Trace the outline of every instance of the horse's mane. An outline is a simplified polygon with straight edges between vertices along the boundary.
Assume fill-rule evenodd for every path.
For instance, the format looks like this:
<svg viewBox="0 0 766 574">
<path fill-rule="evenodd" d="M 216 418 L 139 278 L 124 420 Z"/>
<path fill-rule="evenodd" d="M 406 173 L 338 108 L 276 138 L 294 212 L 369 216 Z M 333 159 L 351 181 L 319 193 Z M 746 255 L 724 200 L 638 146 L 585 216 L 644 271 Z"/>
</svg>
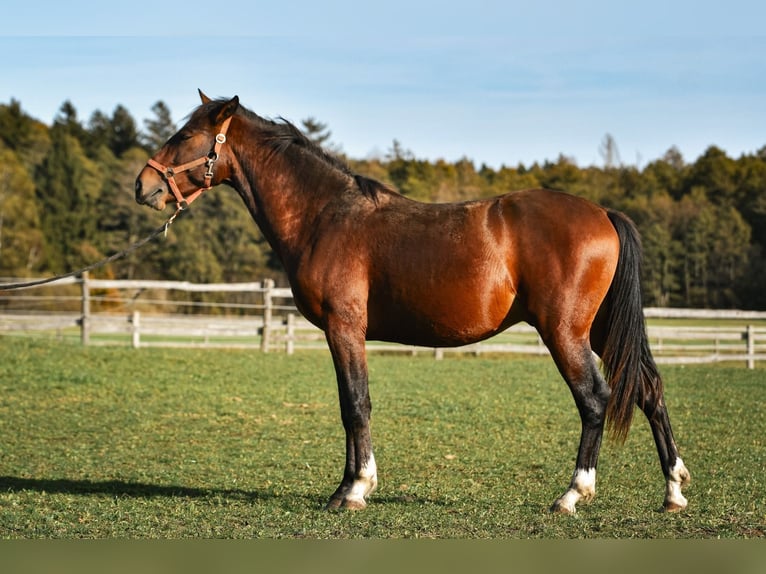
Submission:
<svg viewBox="0 0 766 574">
<path fill-rule="evenodd" d="M 294 124 L 282 117 L 275 121 L 264 118 L 249 110 L 240 104 L 237 113 L 252 121 L 257 123 L 262 141 L 269 146 L 274 154 L 284 154 L 291 146 L 297 146 L 319 159 L 327 166 L 344 174 L 352 179 L 361 193 L 376 203 L 380 192 L 395 193 L 392 188 L 376 180 L 353 172 L 343 160 L 325 149 L 310 139 L 298 128 Z M 212 108 L 225 102 L 227 100 L 216 100 L 203 106 Z"/>
</svg>

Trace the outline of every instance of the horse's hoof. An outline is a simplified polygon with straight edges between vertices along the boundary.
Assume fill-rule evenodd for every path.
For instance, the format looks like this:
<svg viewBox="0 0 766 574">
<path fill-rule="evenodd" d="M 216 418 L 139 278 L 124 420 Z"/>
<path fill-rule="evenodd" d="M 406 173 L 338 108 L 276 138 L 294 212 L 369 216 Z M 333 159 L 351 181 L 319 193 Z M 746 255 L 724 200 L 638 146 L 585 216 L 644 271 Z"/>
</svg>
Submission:
<svg viewBox="0 0 766 574">
<path fill-rule="evenodd" d="M 325 506 L 325 511 L 358 510 L 364 510 L 368 504 L 364 500 L 337 498 L 331 498 Z"/>
<path fill-rule="evenodd" d="M 360 510 L 364 510 L 367 506 L 367 502 L 363 499 L 345 499 L 342 504 L 342 508 L 355 511 Z"/>
<path fill-rule="evenodd" d="M 340 498 L 331 498 L 327 503 L 324 508 L 325 511 L 335 511 L 340 510 L 343 500 Z"/>
<path fill-rule="evenodd" d="M 572 515 L 576 514 L 576 509 L 574 505 L 568 506 L 560 499 L 555 501 L 549 510 L 552 513 L 557 514 L 568 515 Z"/>
<path fill-rule="evenodd" d="M 687 508 L 687 504 L 680 504 L 675 502 L 667 501 L 663 505 L 663 511 L 669 513 L 675 513 L 683 511 Z"/>
</svg>

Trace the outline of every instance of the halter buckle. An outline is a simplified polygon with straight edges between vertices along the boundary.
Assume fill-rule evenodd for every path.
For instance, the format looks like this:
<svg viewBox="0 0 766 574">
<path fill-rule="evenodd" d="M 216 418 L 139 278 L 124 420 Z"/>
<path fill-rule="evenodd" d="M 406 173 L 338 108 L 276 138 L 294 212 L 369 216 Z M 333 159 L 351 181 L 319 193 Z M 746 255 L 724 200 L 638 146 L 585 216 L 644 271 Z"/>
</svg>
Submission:
<svg viewBox="0 0 766 574">
<path fill-rule="evenodd" d="M 205 179 L 211 179 L 214 175 L 213 170 L 215 163 L 218 159 L 218 154 L 213 151 L 208 156 L 206 164 L 207 169 L 204 175 Z"/>
</svg>

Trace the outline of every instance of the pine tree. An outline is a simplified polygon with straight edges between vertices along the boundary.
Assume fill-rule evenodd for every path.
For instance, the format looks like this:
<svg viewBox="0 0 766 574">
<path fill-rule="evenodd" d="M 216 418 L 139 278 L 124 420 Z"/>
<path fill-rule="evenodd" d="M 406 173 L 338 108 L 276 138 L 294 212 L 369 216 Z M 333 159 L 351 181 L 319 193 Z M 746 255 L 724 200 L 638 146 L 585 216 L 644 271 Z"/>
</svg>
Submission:
<svg viewBox="0 0 766 574">
<path fill-rule="evenodd" d="M 36 192 L 40 208 L 41 226 L 46 238 L 46 261 L 48 269 L 57 273 L 72 270 L 95 258 L 95 245 L 97 225 L 96 206 L 101 188 L 101 183 L 96 165 L 86 157 L 79 140 L 71 135 L 66 125 L 56 125 L 51 131 L 51 149 L 37 170 L 36 177 Z"/>
<path fill-rule="evenodd" d="M 328 128 L 327 124 L 320 122 L 313 117 L 309 117 L 309 118 L 302 120 L 303 129 L 306 135 L 311 141 L 320 146 L 322 146 L 326 144 L 331 136 L 332 132 Z"/>
<path fill-rule="evenodd" d="M 57 115 L 54 119 L 54 126 L 68 135 L 77 139 L 82 144 L 86 143 L 88 139 L 87 132 L 80 122 L 78 116 L 77 110 L 71 101 L 67 100 L 61 106 Z"/>
<path fill-rule="evenodd" d="M 42 256 L 44 239 L 41 230 L 33 181 L 15 153 L 9 149 L 0 146 L 0 276 L 29 276 Z"/>
<path fill-rule="evenodd" d="M 87 130 L 89 135 L 86 150 L 90 158 L 98 155 L 99 151 L 102 147 L 111 148 L 111 144 L 113 137 L 113 132 L 111 119 L 100 110 L 95 110 L 91 116 L 89 121 Z"/>
<path fill-rule="evenodd" d="M 159 150 L 177 130 L 175 125 L 172 119 L 170 110 L 163 101 L 158 101 L 152 106 L 151 110 L 156 115 L 155 119 L 144 119 L 145 132 L 140 137 L 141 143 L 148 153 L 152 154 Z"/>
<path fill-rule="evenodd" d="M 119 158 L 130 149 L 139 145 L 139 135 L 135 120 L 127 109 L 123 105 L 118 105 L 114 111 L 111 120 L 111 131 L 110 148 L 115 156 Z"/>
<path fill-rule="evenodd" d="M 16 100 L 11 100 L 10 105 L 0 105 L 0 142 L 16 153 L 18 159 L 30 173 L 42 160 L 47 153 L 50 143 L 47 126 L 29 116 L 22 111 L 21 104 Z"/>
</svg>

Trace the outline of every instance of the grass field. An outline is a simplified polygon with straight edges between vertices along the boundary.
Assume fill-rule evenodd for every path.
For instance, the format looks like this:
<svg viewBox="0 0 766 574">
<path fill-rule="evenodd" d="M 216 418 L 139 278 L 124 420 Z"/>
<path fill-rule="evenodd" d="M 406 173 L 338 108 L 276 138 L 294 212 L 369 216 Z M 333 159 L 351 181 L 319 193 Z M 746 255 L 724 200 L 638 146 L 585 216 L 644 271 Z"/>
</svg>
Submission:
<svg viewBox="0 0 766 574">
<path fill-rule="evenodd" d="M 451 357 L 439 362 L 427 357 L 371 356 L 370 363 L 374 439 L 381 483 L 365 512 L 324 513 L 322 506 L 339 481 L 344 455 L 332 364 L 327 353 L 307 352 L 290 356 L 243 351 L 91 348 L 54 340 L 1 337 L 0 354 L 0 538 L 185 538 L 189 537 L 268 538 L 762 538 L 766 529 L 766 370 L 720 366 L 665 367 L 666 395 L 681 453 L 692 474 L 688 510 L 680 514 L 660 514 L 664 484 L 648 425 L 638 416 L 625 446 L 606 441 L 600 462 L 596 499 L 572 517 L 550 515 L 547 508 L 569 483 L 579 436 L 579 422 L 574 404 L 550 359 Z"/>
</svg>

